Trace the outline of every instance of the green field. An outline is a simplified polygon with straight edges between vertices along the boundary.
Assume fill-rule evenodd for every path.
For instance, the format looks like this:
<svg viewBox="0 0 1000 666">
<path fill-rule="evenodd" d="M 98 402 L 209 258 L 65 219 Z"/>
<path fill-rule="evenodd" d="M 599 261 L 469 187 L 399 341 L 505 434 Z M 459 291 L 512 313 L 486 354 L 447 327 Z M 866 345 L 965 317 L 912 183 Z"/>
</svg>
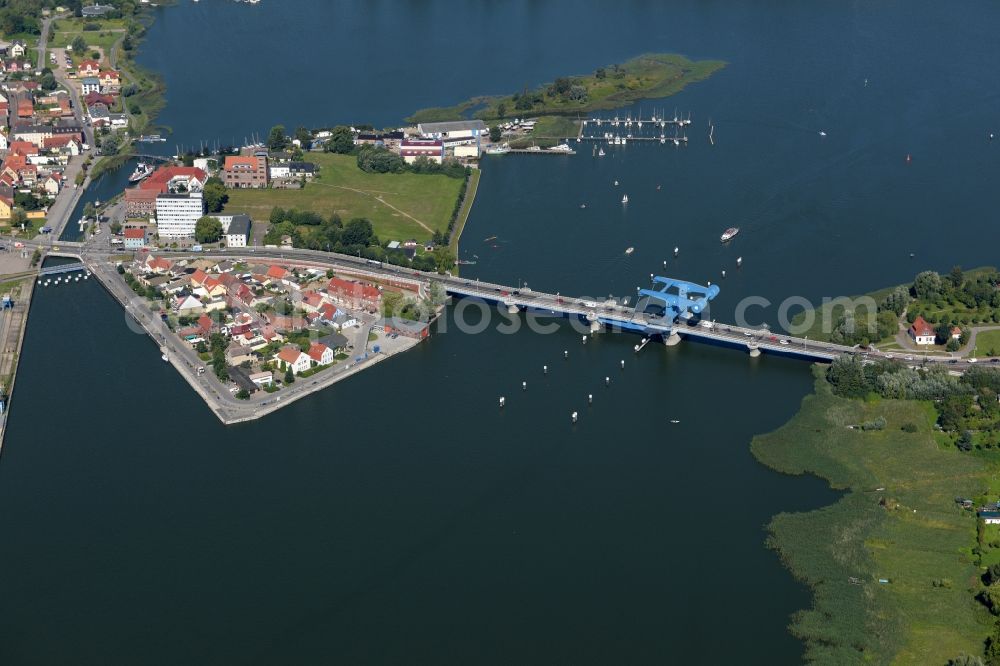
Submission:
<svg viewBox="0 0 1000 666">
<path fill-rule="evenodd" d="M 573 86 L 578 86 L 585 93 L 578 98 L 549 92 L 549 85 L 515 95 L 479 96 L 450 107 L 434 107 L 420 110 L 405 120 L 412 123 L 461 119 L 473 108 L 481 106 L 473 115 L 488 121 L 503 118 L 557 115 L 572 116 L 596 110 L 617 108 L 639 100 L 665 97 L 677 93 L 687 85 L 704 79 L 725 66 L 724 62 L 711 60 L 693 61 L 679 55 L 667 54 L 644 54 L 619 65 L 613 65 L 586 75 L 568 77 Z M 518 103 L 519 96 L 530 100 L 530 104 Z"/>
<path fill-rule="evenodd" d="M 977 333 L 976 341 L 975 356 L 979 357 L 986 356 L 1000 356 L 1000 330 L 990 330 L 988 331 L 981 331 Z"/>
<path fill-rule="evenodd" d="M 778 431 L 754 438 L 751 450 L 760 461 L 779 471 L 791 474 L 814 473 L 846 492 L 834 505 L 810 512 L 777 515 L 771 523 L 769 545 L 776 549 L 793 574 L 814 590 L 813 608 L 796 613 L 790 629 L 807 643 L 807 660 L 823 663 L 869 663 L 942 664 L 961 653 L 980 655 L 993 618 L 973 598 L 980 571 L 972 551 L 977 544 L 975 515 L 953 503 L 956 496 L 984 499 L 988 491 L 995 493 L 995 464 L 982 457 L 939 446 L 934 436 L 935 410 L 929 402 L 883 400 L 866 402 L 835 397 L 818 367 L 815 393 L 805 398 L 799 413 Z M 882 416 L 887 420 L 881 432 L 847 428 Z M 914 424 L 916 432 L 901 431 L 903 424 Z"/>
<path fill-rule="evenodd" d="M 286 209 L 310 210 L 325 216 L 336 213 L 345 221 L 358 217 L 368 218 L 372 223 L 376 234 L 383 240 L 402 240 L 414 238 L 420 241 L 429 240 L 435 230 L 446 231 L 462 183 L 460 179 L 445 176 L 407 173 L 395 174 L 379 174 L 367 173 L 357 168 L 355 156 L 311 152 L 304 158 L 317 164 L 320 173 L 301 190 L 259 189 L 230 190 L 226 211 L 230 213 L 246 212 L 255 220 L 267 220 L 274 206 Z"/>
</svg>

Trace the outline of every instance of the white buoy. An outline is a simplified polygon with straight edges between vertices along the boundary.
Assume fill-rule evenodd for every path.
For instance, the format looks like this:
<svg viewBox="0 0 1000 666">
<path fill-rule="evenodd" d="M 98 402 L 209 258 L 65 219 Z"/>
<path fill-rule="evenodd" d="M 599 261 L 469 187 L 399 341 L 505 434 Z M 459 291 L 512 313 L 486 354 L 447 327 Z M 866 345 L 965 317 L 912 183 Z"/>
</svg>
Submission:
<svg viewBox="0 0 1000 666">
<path fill-rule="evenodd" d="M 738 257 L 736 262 L 737 264 L 737 266 L 741 266 L 742 264 L 742 256 Z"/>
<path fill-rule="evenodd" d="M 620 363 L 622 369 L 624 369 L 625 365 L 625 361 L 623 360 L 621 360 Z"/>
<path fill-rule="evenodd" d="M 578 414 L 575 410 L 573 413 L 572 411 L 571 418 L 573 423 L 576 423 L 578 419 Z"/>
<path fill-rule="evenodd" d="M 721 272 L 721 277 L 724 278 L 726 277 L 726 271 L 723 269 Z"/>
<path fill-rule="evenodd" d="M 505 405 L 505 397 L 501 396 L 499 399 L 499 405 L 502 409 Z"/>
<path fill-rule="evenodd" d="M 650 273 L 650 279 L 651 281 L 654 277 L 654 274 L 652 273 Z"/>
<path fill-rule="evenodd" d="M 608 376 L 606 376 L 605 380 L 606 386 L 609 386 L 610 384 L 610 377 Z"/>
<path fill-rule="evenodd" d="M 587 340 L 587 336 L 585 335 L 583 335 L 582 338 L 582 343 L 585 344 L 586 344 Z"/>
<path fill-rule="evenodd" d="M 543 365 L 543 374 L 547 374 L 547 370 L 548 371 L 547 365 Z"/>
<path fill-rule="evenodd" d="M 588 403 L 591 404 L 592 404 L 593 400 L 593 396 L 592 394 L 588 394 Z"/>
<path fill-rule="evenodd" d="M 667 266 L 667 262 L 665 259 L 663 262 L 663 267 L 666 268 Z"/>
<path fill-rule="evenodd" d="M 526 390 L 527 387 L 526 382 L 527 381 L 523 381 L 522 384 L 522 390 Z"/>
<path fill-rule="evenodd" d="M 674 251 L 674 255 L 675 257 L 679 255 L 679 247 L 676 247 L 675 245 Z"/>
<path fill-rule="evenodd" d="M 564 358 L 568 358 L 568 350 L 564 350 Z"/>
</svg>

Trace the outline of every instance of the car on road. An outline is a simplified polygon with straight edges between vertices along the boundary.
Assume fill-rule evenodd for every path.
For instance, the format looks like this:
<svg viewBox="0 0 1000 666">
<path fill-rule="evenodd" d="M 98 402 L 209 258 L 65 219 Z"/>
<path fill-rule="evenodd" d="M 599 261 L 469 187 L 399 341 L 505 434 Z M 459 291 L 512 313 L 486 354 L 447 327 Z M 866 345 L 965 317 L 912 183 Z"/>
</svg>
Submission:
<svg viewBox="0 0 1000 666">
<path fill-rule="evenodd" d="M 974 357 L 967 359 L 967 362 L 970 363 L 976 363 L 977 361 L 978 360 Z"/>
<path fill-rule="evenodd" d="M 743 332 L 746 337 L 752 337 L 753 335 L 754 334 L 750 331 L 745 331 Z"/>
<path fill-rule="evenodd" d="M 785 339 L 780 339 L 779 342 L 779 344 L 783 345 L 787 345 L 789 344 L 789 340 Z"/>
<path fill-rule="evenodd" d="M 910 355 L 908 355 L 904 357 L 904 360 L 908 361 L 912 361 L 913 359 L 914 358 Z"/>
</svg>

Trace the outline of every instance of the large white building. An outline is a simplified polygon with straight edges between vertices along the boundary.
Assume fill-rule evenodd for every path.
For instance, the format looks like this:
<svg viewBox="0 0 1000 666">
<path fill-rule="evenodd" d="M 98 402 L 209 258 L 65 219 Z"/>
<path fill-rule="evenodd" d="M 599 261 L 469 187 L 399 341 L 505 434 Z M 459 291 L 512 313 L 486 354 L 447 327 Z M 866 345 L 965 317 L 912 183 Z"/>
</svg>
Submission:
<svg viewBox="0 0 1000 666">
<path fill-rule="evenodd" d="M 482 120 L 475 120 L 467 120 L 446 122 L 426 123 L 418 123 L 418 132 L 424 138 L 438 139 L 446 141 L 475 141 L 481 136 L 489 135 L 489 129 Z"/>
<path fill-rule="evenodd" d="M 184 238 L 193 236 L 197 220 L 204 215 L 204 205 L 201 191 L 188 193 L 166 193 L 158 195 L 156 199 L 156 213 L 158 234 L 162 238 Z"/>
</svg>

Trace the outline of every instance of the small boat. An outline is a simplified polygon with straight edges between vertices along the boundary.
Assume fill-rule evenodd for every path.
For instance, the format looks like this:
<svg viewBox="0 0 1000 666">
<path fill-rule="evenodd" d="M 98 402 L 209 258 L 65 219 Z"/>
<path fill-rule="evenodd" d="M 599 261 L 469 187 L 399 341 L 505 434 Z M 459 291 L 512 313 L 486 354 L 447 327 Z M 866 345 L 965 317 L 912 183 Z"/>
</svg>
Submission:
<svg viewBox="0 0 1000 666">
<path fill-rule="evenodd" d="M 598 154 L 599 157 L 601 157 L 605 156 L 605 151 L 602 149 L 604 148 L 600 148 L 597 154 Z"/>
<path fill-rule="evenodd" d="M 613 185 L 617 187 L 619 184 L 619 183 L 616 179 L 613 183 Z"/>
<path fill-rule="evenodd" d="M 627 204 L 629 200 L 629 199 L 627 194 L 623 196 L 622 200 L 622 204 Z"/>
<path fill-rule="evenodd" d="M 906 159 L 906 163 L 910 163 L 912 160 L 912 158 L 910 154 L 907 154 Z"/>
<path fill-rule="evenodd" d="M 508 143 L 502 143 L 504 144 L 494 145 L 489 147 L 486 151 L 487 154 L 496 155 L 500 155 L 505 154 L 510 152 L 510 147 Z"/>
<path fill-rule="evenodd" d="M 680 421 L 676 419 L 672 419 L 671 418 L 670 423 L 675 424 L 679 424 L 680 422 Z"/>
<path fill-rule="evenodd" d="M 161 355 L 161 359 L 165 362 L 168 362 L 169 360 L 168 354 L 164 353 Z"/>
<path fill-rule="evenodd" d="M 573 152 L 571 147 L 567 143 L 563 143 L 549 148 L 548 150 L 552 152 L 565 153 L 569 153 Z"/>
<path fill-rule="evenodd" d="M 458 260 L 457 259 L 456 264 L 461 265 L 476 265 L 477 261 L 465 260 Z"/>
<path fill-rule="evenodd" d="M 627 255 L 631 255 L 634 251 L 634 247 L 629 246 L 625 251 L 626 256 Z"/>
<path fill-rule="evenodd" d="M 489 242 L 495 240 L 496 240 L 497 236 L 492 236 L 485 239 L 484 242 Z"/>
<path fill-rule="evenodd" d="M 585 209 L 587 207 L 585 203 L 583 203 L 579 205 L 581 209 Z"/>
<path fill-rule="evenodd" d="M 827 134 L 826 132 L 821 130 L 820 132 L 819 130 L 819 136 L 823 137 L 827 136 Z"/>
<path fill-rule="evenodd" d="M 539 152 L 542 150 L 539 146 L 535 145 L 529 146 L 526 150 L 530 152 Z"/>
<path fill-rule="evenodd" d="M 739 233 L 740 229 L 736 227 L 729 228 L 721 235 L 720 240 L 724 243 L 729 241 Z"/>
</svg>

